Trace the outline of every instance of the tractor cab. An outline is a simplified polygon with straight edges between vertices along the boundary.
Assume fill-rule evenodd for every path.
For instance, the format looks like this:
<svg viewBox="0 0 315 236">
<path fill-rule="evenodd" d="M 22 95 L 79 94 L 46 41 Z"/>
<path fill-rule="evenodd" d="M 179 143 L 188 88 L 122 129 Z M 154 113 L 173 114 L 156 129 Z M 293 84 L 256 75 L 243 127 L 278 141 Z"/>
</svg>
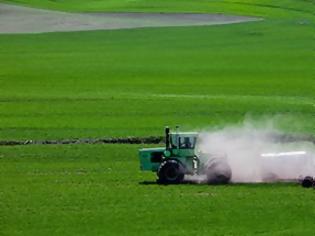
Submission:
<svg viewBox="0 0 315 236">
<path fill-rule="evenodd" d="M 194 149 L 197 139 L 197 133 L 189 132 L 184 132 L 180 133 L 174 133 L 170 135 L 170 140 L 171 148 L 174 149 Z"/>
<path fill-rule="evenodd" d="M 170 152 L 168 153 L 172 155 L 170 156 L 181 157 L 193 157 L 195 154 L 195 148 L 198 136 L 198 133 L 194 132 L 179 132 L 177 128 L 175 132 L 169 133 L 168 132 L 167 127 L 166 130 L 166 150 Z M 167 157 L 167 153 L 166 151 L 166 155 Z"/>
</svg>

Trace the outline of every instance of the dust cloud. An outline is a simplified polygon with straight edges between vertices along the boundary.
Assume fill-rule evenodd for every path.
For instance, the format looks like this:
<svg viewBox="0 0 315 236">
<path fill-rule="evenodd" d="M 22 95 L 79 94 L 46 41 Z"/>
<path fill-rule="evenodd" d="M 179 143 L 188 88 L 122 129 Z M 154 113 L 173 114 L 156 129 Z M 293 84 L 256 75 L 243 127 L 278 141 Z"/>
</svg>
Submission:
<svg viewBox="0 0 315 236">
<path fill-rule="evenodd" d="M 315 146 L 312 142 L 302 141 L 294 141 L 286 142 L 281 138 L 284 134 L 273 126 L 271 122 L 266 122 L 266 124 L 258 127 L 250 122 L 245 122 L 242 126 L 234 127 L 233 126 L 213 131 L 201 132 L 198 141 L 196 150 L 200 153 L 209 154 L 209 156 L 223 157 L 230 167 L 232 173 L 231 182 L 240 183 L 275 182 L 284 181 L 296 181 L 306 176 L 315 176 Z"/>
</svg>

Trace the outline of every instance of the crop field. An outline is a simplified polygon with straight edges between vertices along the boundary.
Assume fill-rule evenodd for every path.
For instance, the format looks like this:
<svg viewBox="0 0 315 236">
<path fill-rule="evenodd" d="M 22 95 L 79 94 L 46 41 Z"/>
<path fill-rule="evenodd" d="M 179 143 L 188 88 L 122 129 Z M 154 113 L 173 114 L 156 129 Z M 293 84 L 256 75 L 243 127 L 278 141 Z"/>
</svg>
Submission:
<svg viewBox="0 0 315 236">
<path fill-rule="evenodd" d="M 31 35 L 1 35 L 0 40 L 1 49 L 0 60 L 1 139 L 19 139 L 85 137 L 143 135 L 160 135 L 163 126 L 179 124 L 188 129 L 222 125 L 242 121 L 245 115 L 258 116 L 276 116 L 279 120 L 284 114 L 285 121 L 280 123 L 295 132 L 314 132 L 314 49 L 313 25 L 301 25 L 294 22 L 278 21 L 240 24 L 224 26 L 168 28 L 45 34 Z M 301 121 L 297 127 L 291 126 L 294 119 Z"/>
<path fill-rule="evenodd" d="M 252 235 L 256 234 L 269 235 L 311 235 L 314 230 L 313 222 L 315 209 L 314 204 L 314 190 L 304 189 L 294 184 L 267 184 L 218 186 L 196 185 L 159 186 L 152 182 L 143 182 L 143 180 L 152 180 L 151 174 L 143 174 L 138 172 L 137 151 L 138 146 L 132 145 L 75 145 L 73 146 L 43 146 L 9 147 L 1 148 L 0 164 L 1 203 L 1 230 L 4 235 L 110 235 L 136 235 L 141 234 L 150 235 L 154 232 L 159 235 L 188 235 L 192 234 L 205 235 Z"/>
<path fill-rule="evenodd" d="M 32 34 L 0 34 L 0 140 L 39 140 L 162 135 L 164 125 L 179 125 L 186 130 L 197 130 L 242 123 L 247 118 L 258 122 L 262 119 L 272 119 L 275 125 L 286 132 L 315 135 L 315 1 L 297 0 L 214 1 L 172 0 L 168 1 L 142 0 L 79 1 L 18 0 L 2 2 L 33 7 L 73 12 L 183 12 L 218 13 L 263 17 L 262 21 L 216 26 L 146 28 L 134 29 Z M 312 235 L 314 231 L 314 190 L 300 188 L 295 184 L 264 184 L 216 186 L 186 184 L 177 186 L 160 186 L 155 183 L 155 174 L 140 172 L 136 151 L 144 145 L 31 145 L 27 146 L 0 146 L 0 235 L 119 235 L 124 234 L 195 235 Z"/>
</svg>

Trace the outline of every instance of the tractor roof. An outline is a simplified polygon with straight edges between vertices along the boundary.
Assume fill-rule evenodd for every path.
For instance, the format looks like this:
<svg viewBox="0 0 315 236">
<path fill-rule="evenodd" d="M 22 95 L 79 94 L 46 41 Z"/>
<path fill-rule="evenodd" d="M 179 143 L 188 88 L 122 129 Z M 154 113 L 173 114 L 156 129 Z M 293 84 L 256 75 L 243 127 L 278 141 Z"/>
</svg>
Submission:
<svg viewBox="0 0 315 236">
<path fill-rule="evenodd" d="M 197 132 L 182 132 L 178 131 L 180 132 L 173 131 L 175 132 L 171 132 L 171 134 L 176 134 L 186 136 L 184 135 L 189 136 L 198 136 L 199 133 Z"/>
</svg>

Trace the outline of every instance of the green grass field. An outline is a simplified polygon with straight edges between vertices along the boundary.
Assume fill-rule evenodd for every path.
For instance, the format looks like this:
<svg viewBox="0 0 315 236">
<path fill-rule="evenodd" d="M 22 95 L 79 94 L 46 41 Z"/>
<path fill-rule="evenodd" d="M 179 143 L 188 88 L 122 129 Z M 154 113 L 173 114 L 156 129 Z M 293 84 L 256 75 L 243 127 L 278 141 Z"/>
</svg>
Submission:
<svg viewBox="0 0 315 236">
<path fill-rule="evenodd" d="M 284 0 L 280 1 L 272 0 L 221 0 L 217 1 L 213 0 L 200 0 L 196 1 L 190 0 L 170 0 L 168 1 L 158 0 L 92 0 L 88 1 L 80 0 L 54 1 L 46 0 L 2 0 L 0 1 L 35 7 L 74 12 L 98 12 L 102 11 L 115 12 L 178 12 L 229 12 L 234 14 L 259 15 L 279 18 L 280 17 L 290 17 L 299 15 L 303 17 L 308 16 L 314 16 L 314 0 Z"/>
<path fill-rule="evenodd" d="M 315 72 L 313 22 L 302 26 L 297 19 L 289 20 L 267 20 L 263 22 L 223 26 L 167 28 L 106 31 L 28 35 L 0 35 L 0 82 L 0 118 L 1 126 L 0 139 L 64 138 L 137 135 L 141 136 L 161 134 L 162 126 L 179 124 L 188 129 L 218 126 L 242 121 L 246 115 L 254 117 L 276 117 L 280 126 L 293 132 L 305 132 L 314 134 L 314 80 Z"/>
<path fill-rule="evenodd" d="M 223 26 L 183 27 L 22 35 L 0 35 L 0 140 L 46 139 L 162 135 L 164 125 L 180 124 L 185 129 L 200 129 L 241 123 L 247 117 L 256 120 L 271 118 L 278 127 L 288 132 L 315 134 L 315 10 L 314 1 L 291 0 L 221 1 L 156 1 L 152 0 L 142 1 L 113 0 L 109 1 L 75 1 L 22 0 L 8 2 L 43 8 L 71 11 L 216 12 L 261 16 L 265 21 Z M 216 186 L 199 185 L 159 186 L 155 184 L 141 184 L 142 181 L 155 181 L 153 173 L 142 173 L 138 170 L 137 145 L 86 145 L 56 146 L 0 147 L 0 235 L 119 235 L 123 234 L 198 235 L 313 235 L 314 191 L 302 189 L 294 184 L 275 184 Z"/>
<path fill-rule="evenodd" d="M 146 235 L 213 235 L 312 235 L 314 231 L 313 220 L 315 216 L 314 195 L 314 189 L 304 189 L 294 184 L 262 184 L 218 186 L 199 185 L 159 186 L 153 183 L 143 184 L 143 180 L 154 180 L 150 174 L 145 174 L 138 171 L 137 150 L 140 146 L 124 145 L 82 145 L 80 146 L 47 146 L 9 147 L 1 148 L 0 163 L 0 179 L 1 189 L 0 193 L 1 221 L 1 232 L 6 235 Z"/>
</svg>

